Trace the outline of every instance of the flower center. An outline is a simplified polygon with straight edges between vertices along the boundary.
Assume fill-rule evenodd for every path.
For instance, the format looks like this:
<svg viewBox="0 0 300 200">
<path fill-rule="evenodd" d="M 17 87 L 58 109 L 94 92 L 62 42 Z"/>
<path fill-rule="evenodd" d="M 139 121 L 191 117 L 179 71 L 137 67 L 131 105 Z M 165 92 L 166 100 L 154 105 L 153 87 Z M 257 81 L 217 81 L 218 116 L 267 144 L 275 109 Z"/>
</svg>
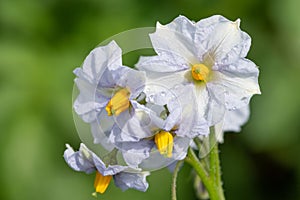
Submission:
<svg viewBox="0 0 300 200">
<path fill-rule="evenodd" d="M 168 157 L 172 157 L 173 143 L 173 135 L 169 132 L 163 131 L 161 131 L 154 136 L 154 140 L 158 150 L 159 150 L 160 154 Z"/>
<path fill-rule="evenodd" d="M 196 64 L 192 66 L 192 76 L 195 80 L 200 81 L 206 81 L 206 80 L 208 76 L 210 71 L 206 65 L 202 64 Z"/>
<path fill-rule="evenodd" d="M 118 116 L 119 114 L 127 109 L 128 109 L 129 105 L 130 105 L 129 100 L 130 92 L 125 88 L 124 88 L 115 93 L 115 94 L 108 103 L 105 109 L 107 110 L 108 116 L 114 115 Z"/>
<path fill-rule="evenodd" d="M 106 190 L 111 180 L 112 176 L 113 175 L 103 176 L 102 174 L 97 171 L 96 173 L 96 177 L 94 183 L 94 185 L 96 192 L 103 194 Z"/>
</svg>

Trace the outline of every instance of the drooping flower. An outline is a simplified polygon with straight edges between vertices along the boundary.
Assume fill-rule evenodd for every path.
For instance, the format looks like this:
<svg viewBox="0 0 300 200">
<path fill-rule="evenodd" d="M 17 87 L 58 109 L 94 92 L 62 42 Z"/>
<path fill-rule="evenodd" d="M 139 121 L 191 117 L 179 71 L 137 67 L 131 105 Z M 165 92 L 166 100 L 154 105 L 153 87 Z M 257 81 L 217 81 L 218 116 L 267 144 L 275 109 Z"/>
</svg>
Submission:
<svg viewBox="0 0 300 200">
<path fill-rule="evenodd" d="M 76 171 L 80 171 L 84 172 L 88 174 L 92 173 L 96 171 L 96 175 L 94 183 L 95 191 L 99 193 L 104 193 L 113 177 L 115 185 L 123 190 L 123 191 L 131 188 L 142 191 L 146 191 L 148 187 L 148 184 L 145 177 L 149 175 L 149 172 L 142 172 L 137 169 L 132 169 L 127 166 L 119 165 L 114 161 L 114 155 L 109 155 L 109 163 L 105 163 L 94 153 L 90 150 L 82 143 L 81 143 L 79 151 L 75 152 L 68 144 L 66 146 L 67 148 L 64 153 L 64 158 L 67 163 L 72 169 Z"/>
<path fill-rule="evenodd" d="M 233 22 L 221 16 L 216 15 L 195 23 L 183 16 L 180 16 L 170 23 L 166 25 L 157 24 L 155 33 L 150 34 L 152 45 L 158 56 L 142 57 L 136 65 L 138 69 L 146 71 L 149 75 L 147 78 L 145 91 L 148 96 L 163 91 L 157 87 L 152 87 L 153 83 L 159 83 L 164 85 L 165 90 L 171 89 L 180 84 L 184 85 L 188 84 L 192 84 L 197 100 L 195 107 L 198 107 L 197 111 L 199 115 L 204 117 L 209 125 L 212 126 L 220 122 L 224 118 L 225 112 L 241 108 L 247 106 L 252 95 L 260 93 L 258 82 L 258 76 L 259 72 L 257 66 L 251 61 L 245 58 L 249 50 L 251 41 L 250 36 L 239 28 L 240 23 L 239 19 Z"/>
<path fill-rule="evenodd" d="M 151 162 L 151 166 L 160 167 L 165 166 L 176 160 L 181 160 L 185 158 L 189 146 L 192 139 L 199 135 L 207 135 L 209 131 L 208 125 L 202 120 L 199 117 L 195 111 L 197 108 L 193 107 L 195 104 L 195 96 L 192 89 L 192 85 L 186 85 L 185 87 L 179 86 L 175 89 L 164 94 L 165 95 L 157 94 L 152 96 L 152 103 L 141 105 L 137 103 L 132 104 L 136 112 L 126 121 L 120 121 L 117 126 L 114 127 L 109 138 L 110 142 L 114 144 L 122 151 L 124 159 L 129 166 L 133 167 L 137 167 L 140 165 L 148 169 L 150 161 L 156 162 L 156 166 Z"/>
<path fill-rule="evenodd" d="M 110 132 L 114 124 L 114 118 L 118 118 L 126 113 L 130 112 L 130 108 L 131 102 L 135 100 L 140 94 L 143 91 L 145 82 L 145 73 L 130 68 L 122 65 L 122 53 L 120 47 L 113 41 L 107 45 L 94 48 L 86 58 L 81 68 L 77 68 L 73 71 L 77 76 L 75 82 L 80 92 L 74 103 L 74 110 L 84 121 L 91 124 L 95 143 L 102 143 L 104 147 L 108 143 L 104 135 Z"/>
</svg>

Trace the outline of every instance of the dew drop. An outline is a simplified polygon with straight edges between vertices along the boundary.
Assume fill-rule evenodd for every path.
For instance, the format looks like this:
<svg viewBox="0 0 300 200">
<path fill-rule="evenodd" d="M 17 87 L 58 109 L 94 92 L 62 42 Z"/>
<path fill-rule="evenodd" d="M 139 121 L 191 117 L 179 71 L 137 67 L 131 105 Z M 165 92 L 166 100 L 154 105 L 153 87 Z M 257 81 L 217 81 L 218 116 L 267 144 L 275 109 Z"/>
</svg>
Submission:
<svg viewBox="0 0 300 200">
<path fill-rule="evenodd" d="M 149 94 L 151 91 L 152 90 L 148 87 L 147 86 L 144 90 L 145 95 L 146 94 Z"/>
<path fill-rule="evenodd" d="M 177 89 L 181 86 L 178 84 L 174 86 L 174 89 Z"/>
<path fill-rule="evenodd" d="M 148 102 L 153 103 L 154 101 L 154 95 L 151 95 L 147 97 L 146 100 Z"/>
<path fill-rule="evenodd" d="M 228 55 L 226 58 L 224 58 L 223 62 L 226 63 L 229 61 Z"/>
<path fill-rule="evenodd" d="M 225 101 L 225 105 L 227 108 L 229 104 L 228 101 Z"/>
<path fill-rule="evenodd" d="M 248 99 L 247 97 L 243 97 L 242 99 L 241 97 L 241 101 L 245 102 L 246 103 Z"/>
<path fill-rule="evenodd" d="M 161 91 L 161 96 L 164 96 L 162 97 L 166 96 L 166 92 L 164 90 L 162 93 Z"/>
</svg>

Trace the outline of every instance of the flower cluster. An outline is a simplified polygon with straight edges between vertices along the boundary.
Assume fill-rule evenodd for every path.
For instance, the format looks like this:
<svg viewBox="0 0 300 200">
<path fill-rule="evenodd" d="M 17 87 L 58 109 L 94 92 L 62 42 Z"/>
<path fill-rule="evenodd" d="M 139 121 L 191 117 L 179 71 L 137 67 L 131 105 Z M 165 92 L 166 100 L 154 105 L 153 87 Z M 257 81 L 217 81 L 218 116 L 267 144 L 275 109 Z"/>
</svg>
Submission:
<svg viewBox="0 0 300 200">
<path fill-rule="evenodd" d="M 155 33 L 150 34 L 151 43 L 157 55 L 140 58 L 134 69 L 122 64 L 122 51 L 115 41 L 111 41 L 108 45 L 95 48 L 86 58 L 82 67 L 73 70 L 77 77 L 75 82 L 80 92 L 74 103 L 74 110 L 81 117 L 83 121 L 90 124 L 94 144 L 100 145 L 109 152 L 101 158 L 84 145 L 76 152 L 68 145 L 63 157 L 73 170 L 89 173 L 96 171 L 95 187 L 96 191 L 103 194 L 113 176 L 116 185 L 124 190 L 131 188 L 143 191 L 147 189 L 148 185 L 146 181 L 147 171 L 163 167 L 186 157 L 188 148 L 192 145 L 195 138 L 202 139 L 209 135 L 210 127 L 215 127 L 217 142 L 223 142 L 223 131 L 239 131 L 241 126 L 246 122 L 249 116 L 249 101 L 253 94 L 260 94 L 258 82 L 258 68 L 253 62 L 245 58 L 250 48 L 251 39 L 248 34 L 239 29 L 240 19 L 233 22 L 221 16 L 214 16 L 195 22 L 191 21 L 184 16 L 180 16 L 167 25 L 157 24 Z"/>
</svg>

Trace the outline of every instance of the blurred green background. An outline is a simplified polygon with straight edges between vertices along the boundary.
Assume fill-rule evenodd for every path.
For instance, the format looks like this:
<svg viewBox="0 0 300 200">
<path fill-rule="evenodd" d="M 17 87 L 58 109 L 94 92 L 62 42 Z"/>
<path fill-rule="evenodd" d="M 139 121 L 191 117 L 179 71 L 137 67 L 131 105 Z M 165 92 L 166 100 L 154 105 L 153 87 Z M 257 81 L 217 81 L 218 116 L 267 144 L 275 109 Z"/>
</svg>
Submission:
<svg viewBox="0 0 300 200">
<path fill-rule="evenodd" d="M 242 20 L 241 28 L 252 36 L 252 46 L 248 57 L 260 66 L 260 82 L 262 95 L 254 97 L 251 102 L 251 118 L 240 134 L 228 133 L 225 138 L 225 143 L 221 145 L 221 158 L 225 192 L 228 200 L 300 199 L 300 125 L 299 121 L 300 107 L 300 54 L 300 0 L 268 0 L 264 1 L 258 0 L 171 0 L 166 1 L 156 0 L 149 1 L 133 0 L 0 0 L 0 7 L 0 141 L 0 200 L 31 199 L 73 199 L 92 199 L 94 176 L 72 171 L 65 163 L 62 156 L 66 142 L 77 148 L 80 142 L 73 121 L 71 100 L 74 76 L 71 71 L 76 67 L 80 66 L 89 51 L 102 41 L 113 35 L 132 28 L 155 26 L 156 21 L 168 23 L 180 14 L 196 21 L 215 14 L 221 14 L 232 20 L 238 18 Z M 130 199 L 159 200 L 170 199 L 171 175 L 166 169 L 152 173 L 149 179 L 150 189 L 145 193 L 130 190 L 124 193 L 111 184 L 107 191 L 100 199 Z M 195 199 L 192 184 L 192 175 L 188 166 L 184 166 L 179 175 L 178 188 L 178 199 Z"/>
</svg>

